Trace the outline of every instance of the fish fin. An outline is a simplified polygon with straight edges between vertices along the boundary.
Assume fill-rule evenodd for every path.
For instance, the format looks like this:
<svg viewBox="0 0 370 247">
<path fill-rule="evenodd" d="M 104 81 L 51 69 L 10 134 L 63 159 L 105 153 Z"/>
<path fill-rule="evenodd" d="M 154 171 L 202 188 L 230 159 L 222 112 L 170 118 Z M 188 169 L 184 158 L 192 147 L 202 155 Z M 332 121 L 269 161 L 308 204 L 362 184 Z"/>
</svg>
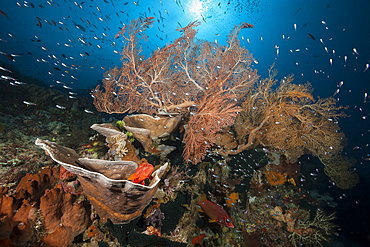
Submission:
<svg viewBox="0 0 370 247">
<path fill-rule="evenodd" d="M 216 220 L 209 219 L 209 223 L 211 223 L 218 222 Z"/>
<path fill-rule="evenodd" d="M 135 179 L 136 176 L 133 176 L 136 174 L 134 174 L 130 175 L 127 179 L 127 180 L 131 180 Z"/>
<path fill-rule="evenodd" d="M 203 193 L 201 196 L 201 202 L 206 201 L 207 201 L 207 198 L 205 194 Z"/>
</svg>

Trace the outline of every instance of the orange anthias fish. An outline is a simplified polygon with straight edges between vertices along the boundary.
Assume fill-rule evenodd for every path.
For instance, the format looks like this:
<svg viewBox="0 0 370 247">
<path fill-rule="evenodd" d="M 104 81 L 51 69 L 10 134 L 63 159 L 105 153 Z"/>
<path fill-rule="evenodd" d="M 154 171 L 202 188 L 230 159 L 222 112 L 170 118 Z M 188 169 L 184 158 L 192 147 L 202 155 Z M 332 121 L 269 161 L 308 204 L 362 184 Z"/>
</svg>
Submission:
<svg viewBox="0 0 370 247">
<path fill-rule="evenodd" d="M 198 202 L 204 213 L 211 219 L 210 222 L 218 222 L 220 225 L 231 228 L 235 228 L 231 221 L 227 213 L 223 208 L 221 205 L 215 203 L 210 201 L 206 198 L 205 194 L 203 194 L 200 202 Z"/>
<path fill-rule="evenodd" d="M 140 183 L 145 186 L 144 181 L 146 178 L 150 178 L 151 175 L 154 170 L 154 167 L 150 164 L 146 162 L 145 162 L 141 164 L 140 165 L 136 170 L 127 180 L 132 180 L 133 183 Z"/>
</svg>

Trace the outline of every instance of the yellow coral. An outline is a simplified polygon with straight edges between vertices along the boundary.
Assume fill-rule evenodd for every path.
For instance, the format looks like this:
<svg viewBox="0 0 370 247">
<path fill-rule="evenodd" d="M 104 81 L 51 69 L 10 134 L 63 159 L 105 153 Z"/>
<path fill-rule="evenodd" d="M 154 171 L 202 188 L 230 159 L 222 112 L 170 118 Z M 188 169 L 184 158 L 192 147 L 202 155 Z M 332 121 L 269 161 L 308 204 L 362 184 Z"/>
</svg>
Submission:
<svg viewBox="0 0 370 247">
<path fill-rule="evenodd" d="M 231 194 L 226 198 L 226 205 L 229 207 L 233 207 L 236 202 L 237 202 L 239 198 L 239 194 L 235 192 Z"/>
<path fill-rule="evenodd" d="M 265 176 L 266 174 L 267 181 L 270 185 L 275 186 L 284 184 L 287 180 L 287 175 L 286 173 L 282 174 L 278 172 L 268 171 L 267 170 Z"/>
</svg>

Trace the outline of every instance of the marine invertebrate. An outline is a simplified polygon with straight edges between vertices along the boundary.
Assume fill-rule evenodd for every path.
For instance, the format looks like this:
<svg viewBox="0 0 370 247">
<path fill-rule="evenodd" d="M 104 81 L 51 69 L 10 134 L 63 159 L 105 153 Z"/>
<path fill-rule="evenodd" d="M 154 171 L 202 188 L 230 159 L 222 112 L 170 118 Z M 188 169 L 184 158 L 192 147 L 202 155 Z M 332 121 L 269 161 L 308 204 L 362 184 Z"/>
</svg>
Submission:
<svg viewBox="0 0 370 247">
<path fill-rule="evenodd" d="M 124 118 L 125 123 L 126 123 L 123 127 L 132 134 L 134 138 L 140 142 L 146 151 L 153 153 L 157 150 L 153 146 L 154 142 L 157 145 L 162 140 L 166 139 L 175 131 L 179 124 L 181 120 L 181 115 L 177 114 L 171 114 L 173 115 L 165 114 L 160 114 L 155 117 L 145 114 L 132 114 L 134 115 L 129 115 Z"/>
<path fill-rule="evenodd" d="M 295 229 L 289 235 L 289 239 L 292 244 L 296 247 L 301 245 L 302 243 L 309 246 L 318 245 L 322 246 L 321 242 L 328 242 L 329 238 L 332 234 L 333 230 L 336 226 L 331 221 L 336 218 L 334 213 L 330 215 L 325 215 L 322 211 L 318 210 L 313 220 L 299 221 L 298 222 Z"/>
<path fill-rule="evenodd" d="M 234 204 L 236 204 L 239 199 L 239 194 L 235 192 L 231 193 L 226 199 L 226 205 L 231 208 L 232 206 L 233 208 Z"/>
<path fill-rule="evenodd" d="M 145 234 L 150 235 L 154 235 L 160 238 L 161 237 L 161 233 L 160 229 L 156 228 L 152 226 L 148 226 L 146 230 L 147 231 L 144 231 Z"/>
<path fill-rule="evenodd" d="M 163 226 L 162 220 L 166 219 L 165 218 L 164 214 L 160 209 L 159 207 L 152 211 L 150 215 L 147 216 L 145 220 L 146 224 L 146 225 L 150 225 L 155 227 L 159 230 L 161 230 L 161 226 Z"/>
<path fill-rule="evenodd" d="M 285 155 L 294 163 L 303 154 L 309 153 L 315 156 L 326 157 L 331 157 L 341 152 L 343 148 L 345 136 L 340 130 L 339 125 L 334 123 L 341 117 L 345 117 L 345 113 L 338 111 L 347 107 L 336 105 L 337 101 L 333 98 L 329 98 L 314 100 L 310 84 L 300 85 L 292 84 L 293 76 L 288 76 L 281 80 L 277 88 L 275 89 L 277 71 L 272 68 L 269 71 L 269 77 L 259 82 L 242 104 L 243 109 L 236 119 L 234 125 L 239 143 L 237 150 L 231 150 L 219 151 L 223 154 L 236 154 L 246 149 L 252 148 L 258 145 L 268 148 Z"/>
<path fill-rule="evenodd" d="M 349 158 L 343 155 L 336 155 L 332 157 L 327 157 L 323 158 L 319 157 L 320 160 L 325 167 L 324 170 L 325 172 L 330 178 L 336 186 L 342 189 L 350 189 L 357 185 L 359 181 L 359 176 L 352 167 L 356 164 L 356 160 L 353 158 Z"/>
<path fill-rule="evenodd" d="M 108 145 L 110 148 L 109 152 L 113 155 L 117 155 L 120 157 L 124 156 L 128 153 L 128 149 L 126 148 L 126 144 L 127 138 L 126 134 L 122 133 L 112 136 L 110 136 L 106 138 Z"/>
<path fill-rule="evenodd" d="M 284 184 L 287 180 L 287 174 L 285 173 L 281 174 L 280 172 L 277 172 L 266 170 L 265 175 L 267 180 L 270 185 L 275 186 Z"/>
<path fill-rule="evenodd" d="M 36 230 L 38 215 L 38 202 L 45 190 L 52 187 L 57 179 L 57 169 L 42 169 L 39 173 L 33 174 L 28 173 L 27 175 L 23 177 L 17 187 L 16 192 L 12 195 L 10 195 L 8 187 L 0 187 L 0 213 L 1 217 L 0 232 L 0 239 L 9 238 L 10 242 L 16 245 L 22 246 L 31 242 L 37 235 L 37 230 Z"/>
<path fill-rule="evenodd" d="M 70 193 L 66 193 L 63 189 L 61 184 L 57 184 L 54 188 L 50 190 L 46 190 L 44 195 L 40 199 L 40 205 L 41 213 L 45 227 L 47 232 L 50 236 L 46 238 L 51 239 L 52 235 L 56 236 L 61 233 L 54 233 L 59 228 L 62 227 L 64 234 L 70 237 L 63 240 L 67 241 L 71 244 L 74 238 L 74 237 L 85 231 L 89 224 L 91 224 L 90 213 L 89 211 L 85 209 L 83 201 L 77 200 L 76 196 Z"/>
<path fill-rule="evenodd" d="M 226 45 L 222 46 L 216 43 L 196 40 L 198 21 L 191 22 L 187 27 L 177 29 L 181 32 L 181 36 L 161 49 L 155 50 L 150 56 L 145 59 L 141 56 L 140 40 L 146 37 L 144 32 L 154 22 L 153 18 L 141 18 L 131 21 L 129 25 L 125 25 L 116 37 L 121 37 L 126 40 L 122 53 L 122 68 L 112 68 L 104 77 L 102 88 L 99 84 L 94 91 L 94 104 L 98 111 L 113 113 L 137 112 L 151 115 L 155 114 L 160 115 L 166 114 L 170 117 L 180 113 L 185 122 L 189 123 L 186 128 L 184 159 L 198 164 L 205 156 L 207 151 L 215 140 L 214 134 L 221 130 L 222 128 L 233 124 L 234 118 L 240 109 L 235 105 L 258 79 L 257 72 L 251 66 L 252 56 L 244 47 L 240 46 L 238 35 L 242 29 L 253 27 L 247 23 L 242 23 L 234 27 L 228 36 Z M 129 125 L 124 118 L 125 126 Z M 133 133 L 136 139 L 135 133 L 126 128 L 129 131 Z"/>
<path fill-rule="evenodd" d="M 62 166 L 61 166 L 59 171 L 59 175 L 58 177 L 62 180 L 71 180 L 76 178 L 76 175 L 72 173 L 71 173 L 68 171 Z"/>
<path fill-rule="evenodd" d="M 160 178 L 166 170 L 167 164 L 163 165 L 152 174 L 153 178 L 148 186 L 134 183 L 126 179 L 137 169 L 138 164 L 132 161 L 110 161 L 95 159 L 80 158 L 78 154 L 73 150 L 59 145 L 53 142 L 45 141 L 37 139 L 35 143 L 46 151 L 52 159 L 62 165 L 69 171 L 77 175 L 84 191 L 97 212 L 104 223 L 109 219 L 115 224 L 127 223 L 132 220 L 140 216 L 144 208 L 149 204 L 157 189 Z"/>
<path fill-rule="evenodd" d="M 126 147 L 127 135 L 122 132 L 111 124 L 95 124 L 91 126 L 91 128 L 106 136 L 106 140 L 110 149 L 109 152 L 111 155 L 115 156 L 115 159 L 118 160 L 122 157 L 126 155 L 128 152 L 128 148 Z"/>
</svg>

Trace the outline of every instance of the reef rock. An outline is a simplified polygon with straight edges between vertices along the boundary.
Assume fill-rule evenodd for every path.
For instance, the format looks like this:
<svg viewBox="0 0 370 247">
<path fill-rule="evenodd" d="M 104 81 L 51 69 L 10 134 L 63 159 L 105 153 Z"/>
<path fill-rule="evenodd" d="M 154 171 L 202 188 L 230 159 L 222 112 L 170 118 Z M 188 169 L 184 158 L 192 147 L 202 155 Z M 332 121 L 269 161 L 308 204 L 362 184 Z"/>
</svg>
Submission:
<svg viewBox="0 0 370 247">
<path fill-rule="evenodd" d="M 157 190 L 160 179 L 167 167 L 167 163 L 161 167 L 152 174 L 153 178 L 148 186 L 137 184 L 126 179 L 137 170 L 138 164 L 132 161 L 110 161 L 95 159 L 80 158 L 78 154 L 73 150 L 59 145 L 53 142 L 37 139 L 35 143 L 46 151 L 52 159 L 60 164 L 67 170 L 77 175 L 84 191 L 97 212 L 104 223 L 109 219 L 115 224 L 123 224 L 127 223 L 141 215 L 144 208 L 149 204 Z"/>
</svg>

